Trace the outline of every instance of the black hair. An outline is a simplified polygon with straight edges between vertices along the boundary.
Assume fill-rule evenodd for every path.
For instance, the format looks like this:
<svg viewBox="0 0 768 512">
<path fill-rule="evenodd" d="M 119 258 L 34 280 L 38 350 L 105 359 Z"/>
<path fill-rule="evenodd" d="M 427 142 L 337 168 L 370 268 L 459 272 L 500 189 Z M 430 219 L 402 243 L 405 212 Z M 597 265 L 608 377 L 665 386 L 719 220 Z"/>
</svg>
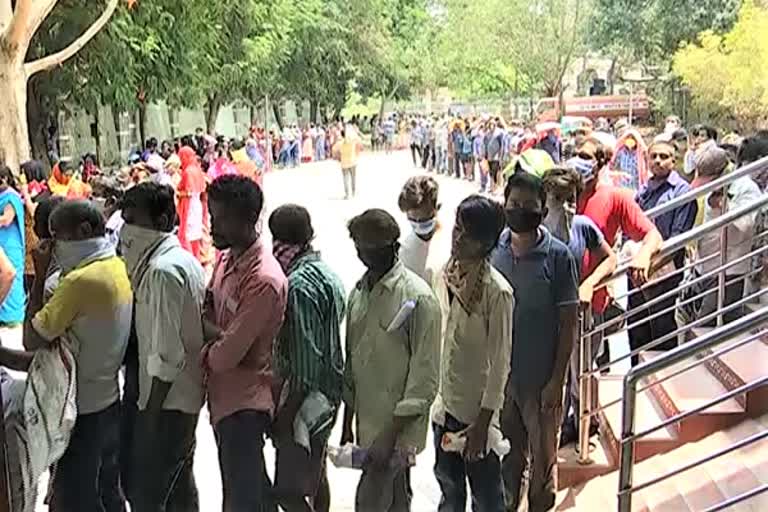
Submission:
<svg viewBox="0 0 768 512">
<path fill-rule="evenodd" d="M 505 200 L 508 199 L 512 189 L 515 188 L 525 190 L 533 193 L 540 201 L 542 206 L 546 205 L 547 194 L 542 180 L 538 177 L 530 173 L 524 172 L 512 174 L 507 183 L 504 196 Z"/>
<path fill-rule="evenodd" d="M 676 130 L 671 134 L 671 138 L 673 142 L 686 141 L 687 143 L 688 136 L 688 132 L 684 129 L 681 128 Z"/>
<path fill-rule="evenodd" d="M 698 124 L 691 128 L 691 134 L 696 137 L 702 133 L 706 134 L 707 138 L 716 141 L 718 138 L 718 133 L 716 129 L 708 125 Z"/>
<path fill-rule="evenodd" d="M 122 209 L 133 208 L 148 212 L 154 226 L 159 230 L 167 232 L 172 231 L 175 224 L 176 212 L 174 191 L 171 186 L 148 182 L 143 182 L 129 189 L 124 196 L 121 205 Z M 159 222 L 164 215 L 166 218 L 166 224 Z"/>
<path fill-rule="evenodd" d="M 70 171 L 72 171 L 71 161 L 69 160 L 60 160 L 58 163 L 60 172 L 64 173 Z"/>
<path fill-rule="evenodd" d="M 41 182 L 46 181 L 48 177 L 46 175 L 42 162 L 38 160 L 32 160 L 25 162 L 21 165 L 21 169 L 25 176 L 28 183 L 35 181 Z"/>
<path fill-rule="evenodd" d="M 65 201 L 64 196 L 50 196 L 38 202 L 33 215 L 33 220 L 36 234 L 41 238 L 46 239 L 52 238 L 49 227 L 49 221 L 51 214 L 55 208 Z"/>
<path fill-rule="evenodd" d="M 503 207 L 497 202 L 480 195 L 471 195 L 462 201 L 457 208 L 457 221 L 460 220 L 464 229 L 469 235 L 471 239 L 481 242 L 487 251 L 486 256 L 495 246 L 505 226 L 505 217 Z"/>
<path fill-rule="evenodd" d="M 92 237 L 98 237 L 106 235 L 106 221 L 102 213 L 96 204 L 88 200 L 68 200 L 61 203 L 52 210 L 50 217 L 50 225 L 54 231 L 71 231 L 81 224 L 88 223 L 92 229 Z"/>
<path fill-rule="evenodd" d="M 10 188 L 16 189 L 17 187 L 16 179 L 11 170 L 7 165 L 1 163 L 0 168 L 0 181 L 5 182 Z"/>
<path fill-rule="evenodd" d="M 768 156 L 768 132 L 758 132 L 755 136 L 749 137 L 743 140 L 741 145 L 738 150 L 738 161 L 739 165 L 742 165 L 756 161 L 767 156 Z"/>
<path fill-rule="evenodd" d="M 234 175 L 226 175 L 218 178 L 212 182 L 207 191 L 209 200 L 213 202 L 220 202 L 237 211 L 239 216 L 250 222 L 256 223 L 261 213 L 263 205 L 263 193 L 260 187 L 251 179 L 244 176 Z"/>
<path fill-rule="evenodd" d="M 370 209 L 353 218 L 348 224 L 348 228 L 350 235 L 353 240 L 357 240 L 363 238 L 367 240 L 376 239 L 380 240 L 385 243 L 394 243 L 398 241 L 400 237 L 400 230 L 396 220 L 387 211 L 380 209 Z"/>
<path fill-rule="evenodd" d="M 310 215 L 306 208 L 293 204 L 287 204 L 279 207 L 270 215 L 268 224 L 274 240 L 290 244 L 303 246 L 309 244 L 314 237 L 314 232 L 311 221 Z"/>
</svg>

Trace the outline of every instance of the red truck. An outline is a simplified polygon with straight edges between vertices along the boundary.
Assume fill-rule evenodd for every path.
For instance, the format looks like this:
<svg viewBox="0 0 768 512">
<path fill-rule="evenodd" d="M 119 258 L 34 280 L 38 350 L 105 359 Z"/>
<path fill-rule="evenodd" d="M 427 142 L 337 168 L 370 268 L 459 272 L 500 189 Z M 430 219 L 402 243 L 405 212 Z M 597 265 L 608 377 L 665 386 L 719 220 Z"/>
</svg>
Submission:
<svg viewBox="0 0 768 512">
<path fill-rule="evenodd" d="M 586 117 L 594 120 L 602 117 L 610 120 L 630 116 L 630 95 L 616 95 L 614 96 L 592 96 L 565 98 L 565 116 L 571 116 Z M 536 105 L 535 109 L 537 122 L 559 121 L 561 114 L 558 98 L 542 98 Z M 650 117 L 651 111 L 650 99 L 644 93 L 631 96 L 632 105 L 631 114 L 634 120 L 646 120 Z"/>
</svg>

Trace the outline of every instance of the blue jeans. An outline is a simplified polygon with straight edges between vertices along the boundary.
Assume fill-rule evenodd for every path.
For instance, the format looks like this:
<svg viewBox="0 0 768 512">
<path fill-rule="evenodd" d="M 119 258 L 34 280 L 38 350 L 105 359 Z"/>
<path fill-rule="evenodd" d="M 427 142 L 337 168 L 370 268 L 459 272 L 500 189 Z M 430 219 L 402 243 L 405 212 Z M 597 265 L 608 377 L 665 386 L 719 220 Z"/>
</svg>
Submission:
<svg viewBox="0 0 768 512">
<path fill-rule="evenodd" d="M 471 463 L 466 462 L 461 454 L 444 452 L 441 448 L 441 439 L 444 433 L 464 430 L 467 426 L 446 412 L 445 426 L 433 424 L 436 459 L 434 472 L 442 492 L 441 500 L 437 512 L 464 512 L 466 508 L 467 497 L 466 492 L 466 481 L 468 477 L 472 494 L 473 510 L 479 512 L 504 512 L 504 490 L 499 457 L 492 451 L 482 459 Z"/>
<path fill-rule="evenodd" d="M 315 142 L 315 161 L 321 161 L 325 159 L 325 137 L 318 137 Z"/>
</svg>

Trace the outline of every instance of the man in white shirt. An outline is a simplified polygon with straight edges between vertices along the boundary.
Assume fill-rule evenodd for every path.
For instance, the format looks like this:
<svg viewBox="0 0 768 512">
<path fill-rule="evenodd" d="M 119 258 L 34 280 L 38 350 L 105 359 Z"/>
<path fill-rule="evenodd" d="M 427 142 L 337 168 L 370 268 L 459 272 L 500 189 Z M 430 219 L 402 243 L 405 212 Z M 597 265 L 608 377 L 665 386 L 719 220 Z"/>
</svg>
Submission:
<svg viewBox="0 0 768 512">
<path fill-rule="evenodd" d="M 203 344 L 202 310 L 205 297 L 205 273 L 193 255 L 183 249 L 173 231 L 176 216 L 173 188 L 153 183 L 141 183 L 125 194 L 122 213 L 125 223 L 120 234 L 120 244 L 135 296 L 135 330 L 138 343 L 138 369 L 139 409 L 130 450 L 133 462 L 132 485 L 129 492 L 132 509 L 137 512 L 163 510 L 182 510 L 194 512 L 199 509 L 197 491 L 192 472 L 196 428 L 199 412 L 204 402 L 203 372 L 198 361 Z"/>
<path fill-rule="evenodd" d="M 439 208 L 438 199 L 439 186 L 435 179 L 429 176 L 416 176 L 408 179 L 405 184 L 398 199 L 398 204 L 401 211 L 406 214 L 413 229 L 403 240 L 399 254 L 399 258 L 407 268 L 417 274 L 431 286 L 437 270 L 445 261 L 436 262 L 437 251 L 431 251 L 440 228 L 437 218 Z"/>
<path fill-rule="evenodd" d="M 754 229 L 758 213 L 754 212 L 743 216 L 731 223 L 727 230 L 727 261 L 732 262 L 742 257 L 742 261 L 728 267 L 725 272 L 727 277 L 724 303 L 725 307 L 744 298 L 745 276 L 750 270 L 751 258 L 744 258 L 752 249 Z M 722 189 L 713 191 L 704 198 L 704 223 L 712 220 L 728 212 L 740 209 L 761 198 L 760 188 L 748 175 L 734 181 Z M 695 167 L 697 178 L 693 183 L 694 188 L 725 175 L 732 167 L 726 151 L 716 146 L 709 146 L 698 152 Z M 716 311 L 718 301 L 716 292 L 718 279 L 715 274 L 703 284 L 713 291 L 703 298 L 698 314 L 699 318 Z M 703 259 L 720 251 L 720 232 L 718 231 L 701 239 L 698 244 L 698 259 Z M 721 266 L 721 258 L 718 256 L 698 265 L 697 271 L 701 276 L 713 271 Z M 726 322 L 732 321 L 742 316 L 743 307 L 735 307 L 724 315 Z"/>
</svg>

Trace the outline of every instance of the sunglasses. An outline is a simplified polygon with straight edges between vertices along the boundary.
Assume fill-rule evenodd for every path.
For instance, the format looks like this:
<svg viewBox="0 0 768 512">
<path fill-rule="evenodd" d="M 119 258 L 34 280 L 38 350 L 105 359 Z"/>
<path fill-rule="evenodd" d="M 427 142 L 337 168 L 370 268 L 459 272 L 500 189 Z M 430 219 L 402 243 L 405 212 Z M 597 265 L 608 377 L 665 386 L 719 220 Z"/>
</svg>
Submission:
<svg viewBox="0 0 768 512">
<path fill-rule="evenodd" d="M 662 161 L 665 161 L 672 158 L 674 156 L 673 155 L 666 153 L 652 153 L 648 156 L 651 160 L 655 160 L 658 159 Z"/>
</svg>

